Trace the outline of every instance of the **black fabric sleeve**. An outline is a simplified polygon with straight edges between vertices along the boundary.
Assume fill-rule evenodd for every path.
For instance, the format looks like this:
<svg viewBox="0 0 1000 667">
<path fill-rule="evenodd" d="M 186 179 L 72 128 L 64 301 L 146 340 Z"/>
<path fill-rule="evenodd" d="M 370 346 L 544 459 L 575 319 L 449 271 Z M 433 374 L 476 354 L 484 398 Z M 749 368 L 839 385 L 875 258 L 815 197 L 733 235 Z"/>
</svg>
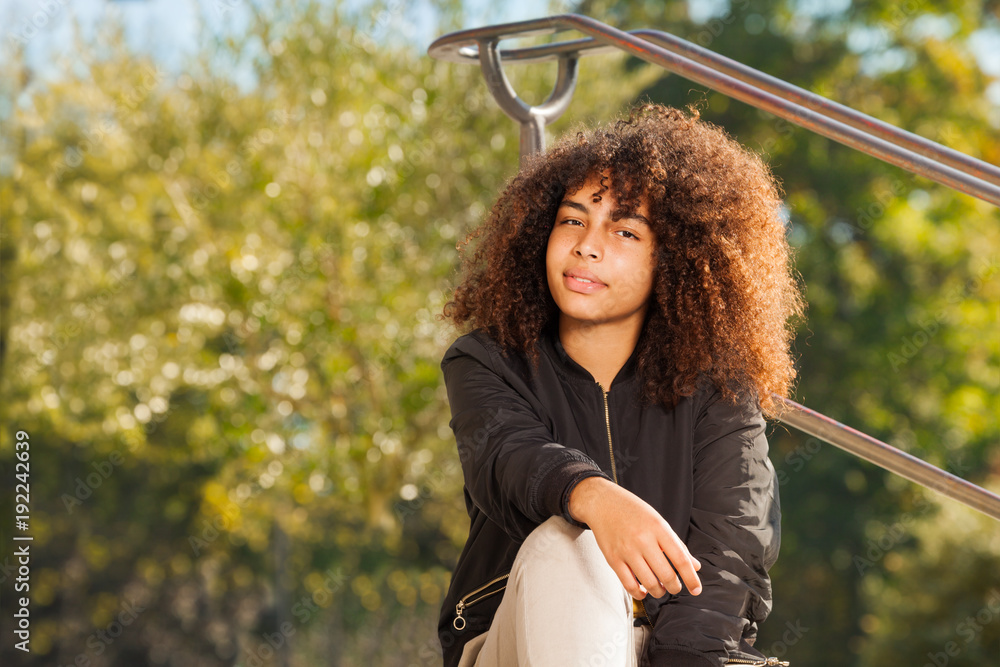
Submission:
<svg viewBox="0 0 1000 667">
<path fill-rule="evenodd" d="M 699 574 L 704 591 L 696 597 L 684 590 L 661 607 L 654 629 L 652 666 L 723 665 L 728 659 L 747 655 L 745 651 L 735 654 L 743 637 L 754 639 L 756 624 L 766 619 L 771 607 L 771 588 L 768 570 L 777 558 L 780 541 L 780 513 L 773 467 L 768 459 L 764 420 L 756 403 L 733 405 L 722 401 L 714 391 L 700 410 L 696 421 L 693 448 L 693 506 L 687 541 L 688 549 L 703 564 Z"/>
<path fill-rule="evenodd" d="M 580 451 L 556 442 L 549 428 L 536 413 L 527 399 L 512 387 L 494 368 L 494 363 L 487 349 L 472 336 L 464 336 L 447 351 L 441 364 L 452 414 L 451 425 L 457 441 L 467 491 L 473 503 L 515 540 L 521 541 L 538 525 L 553 515 L 567 516 L 564 503 L 569 489 L 582 479 L 595 474 L 604 474 L 593 460 Z"/>
</svg>

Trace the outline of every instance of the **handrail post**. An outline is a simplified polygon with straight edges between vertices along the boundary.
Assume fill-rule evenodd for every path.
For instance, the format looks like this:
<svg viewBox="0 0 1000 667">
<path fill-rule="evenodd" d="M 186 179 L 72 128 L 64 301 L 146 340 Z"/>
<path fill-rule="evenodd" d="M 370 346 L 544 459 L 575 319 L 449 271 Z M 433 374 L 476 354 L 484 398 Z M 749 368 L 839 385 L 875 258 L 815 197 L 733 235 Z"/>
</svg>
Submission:
<svg viewBox="0 0 1000 667">
<path fill-rule="evenodd" d="M 545 148 L 545 130 L 546 122 L 543 116 L 532 114 L 530 120 L 526 122 L 522 122 L 520 126 L 520 137 L 519 152 L 522 163 L 529 156 L 535 153 L 543 152 Z"/>
<path fill-rule="evenodd" d="M 499 52 L 497 39 L 485 39 L 478 42 L 479 59 L 487 87 L 503 112 L 520 124 L 520 155 L 522 162 L 531 154 L 543 151 L 545 146 L 545 126 L 560 117 L 568 107 L 574 93 L 578 70 L 578 58 L 571 55 L 559 57 L 557 78 L 552 91 L 546 101 L 536 106 L 529 106 L 517 96 L 505 74 Z"/>
</svg>

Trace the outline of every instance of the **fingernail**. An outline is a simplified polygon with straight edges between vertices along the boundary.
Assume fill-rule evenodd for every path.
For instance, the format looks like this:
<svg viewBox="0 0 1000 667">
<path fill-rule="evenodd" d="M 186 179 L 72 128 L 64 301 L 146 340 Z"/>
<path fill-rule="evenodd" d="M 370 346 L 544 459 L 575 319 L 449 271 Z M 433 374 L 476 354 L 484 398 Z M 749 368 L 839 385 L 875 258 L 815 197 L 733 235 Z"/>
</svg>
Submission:
<svg viewBox="0 0 1000 667">
<path fill-rule="evenodd" d="M 693 595 L 699 595 L 702 590 L 701 586 L 696 586 L 695 588 L 691 589 L 692 596 Z"/>
</svg>

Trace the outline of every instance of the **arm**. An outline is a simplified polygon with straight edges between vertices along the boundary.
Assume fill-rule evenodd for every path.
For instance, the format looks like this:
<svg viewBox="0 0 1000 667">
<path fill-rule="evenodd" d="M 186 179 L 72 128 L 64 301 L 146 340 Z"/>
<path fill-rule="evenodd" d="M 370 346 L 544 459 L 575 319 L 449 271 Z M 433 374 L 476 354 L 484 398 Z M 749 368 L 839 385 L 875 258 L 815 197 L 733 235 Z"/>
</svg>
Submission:
<svg viewBox="0 0 1000 667">
<path fill-rule="evenodd" d="M 771 609 L 771 587 L 767 571 L 776 559 L 780 541 L 780 514 L 773 468 L 768 460 L 764 421 L 757 406 L 725 404 L 714 393 L 701 411 L 696 422 L 694 444 L 694 494 L 687 546 L 701 564 L 702 593 L 697 598 L 683 592 L 661 607 L 654 631 L 652 665 L 718 666 L 738 647 L 742 636 L 754 633 L 756 624 L 764 620 Z"/>
<path fill-rule="evenodd" d="M 563 515 L 564 497 L 568 489 L 581 480 L 595 476 L 606 476 L 595 462 L 580 451 L 555 442 L 550 429 L 540 418 L 527 399 L 496 372 L 489 350 L 472 336 L 463 336 L 444 355 L 442 366 L 452 414 L 451 427 L 455 434 L 468 494 L 474 504 L 514 539 L 522 540 L 538 525 L 553 515 Z"/>
</svg>

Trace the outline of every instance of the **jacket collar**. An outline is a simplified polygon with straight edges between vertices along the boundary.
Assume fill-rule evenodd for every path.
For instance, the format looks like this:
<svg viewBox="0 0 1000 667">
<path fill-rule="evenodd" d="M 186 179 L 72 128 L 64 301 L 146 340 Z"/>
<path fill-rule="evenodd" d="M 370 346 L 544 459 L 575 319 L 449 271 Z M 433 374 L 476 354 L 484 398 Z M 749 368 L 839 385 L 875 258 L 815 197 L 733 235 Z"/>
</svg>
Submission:
<svg viewBox="0 0 1000 667">
<path fill-rule="evenodd" d="M 572 380 L 596 385 L 596 381 L 591 373 L 569 356 L 558 337 L 558 331 L 556 326 L 550 326 L 545 329 L 541 338 L 542 348 L 562 375 Z M 640 346 L 637 344 L 629 358 L 612 381 L 612 390 L 622 384 L 630 383 L 635 378 Z"/>
</svg>

